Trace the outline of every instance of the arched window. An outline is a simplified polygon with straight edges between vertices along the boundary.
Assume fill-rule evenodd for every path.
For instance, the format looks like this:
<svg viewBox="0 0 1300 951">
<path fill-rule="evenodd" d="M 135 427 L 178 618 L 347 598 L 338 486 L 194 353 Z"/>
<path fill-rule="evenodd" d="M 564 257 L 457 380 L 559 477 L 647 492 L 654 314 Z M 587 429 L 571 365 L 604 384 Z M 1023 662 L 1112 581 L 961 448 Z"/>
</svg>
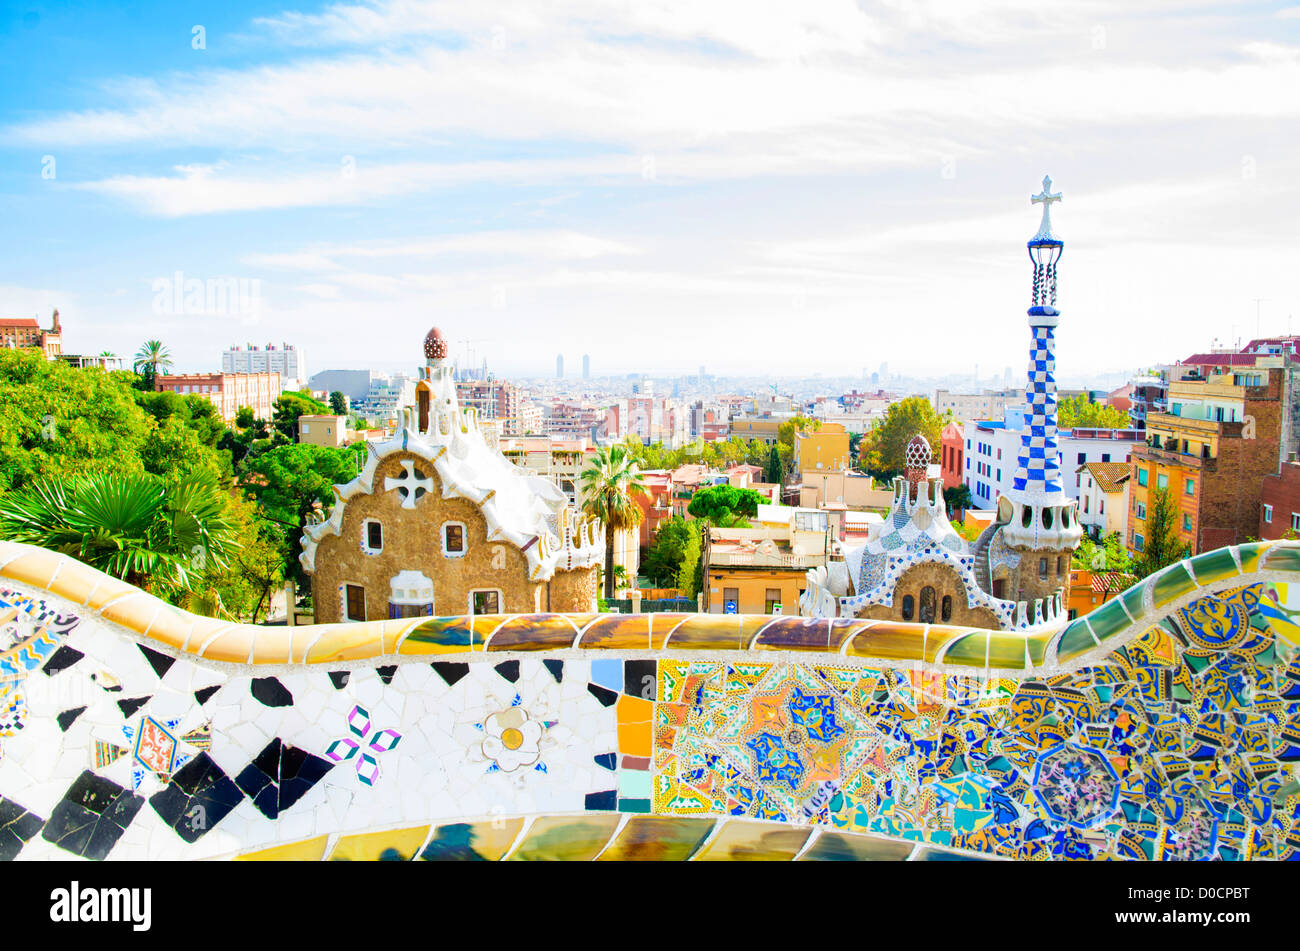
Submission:
<svg viewBox="0 0 1300 951">
<path fill-rule="evenodd" d="M 914 616 L 914 598 L 910 595 L 905 595 L 902 600 L 902 619 L 905 621 L 911 621 Z"/>
<path fill-rule="evenodd" d="M 934 587 L 924 586 L 920 594 L 919 619 L 922 623 L 933 623 L 936 617 L 937 605 L 937 597 Z"/>
<path fill-rule="evenodd" d="M 1022 513 L 1022 526 L 1026 528 L 1030 527 L 1032 520 L 1032 510 L 1029 506 L 1025 506 Z"/>
<path fill-rule="evenodd" d="M 1048 507 L 1044 507 L 1042 510 L 1042 521 L 1044 528 L 1051 529 L 1052 525 L 1052 510 Z"/>
<path fill-rule="evenodd" d="M 942 598 L 941 607 L 941 619 L 944 623 L 951 621 L 953 606 L 953 600 L 950 595 L 946 595 Z"/>
</svg>

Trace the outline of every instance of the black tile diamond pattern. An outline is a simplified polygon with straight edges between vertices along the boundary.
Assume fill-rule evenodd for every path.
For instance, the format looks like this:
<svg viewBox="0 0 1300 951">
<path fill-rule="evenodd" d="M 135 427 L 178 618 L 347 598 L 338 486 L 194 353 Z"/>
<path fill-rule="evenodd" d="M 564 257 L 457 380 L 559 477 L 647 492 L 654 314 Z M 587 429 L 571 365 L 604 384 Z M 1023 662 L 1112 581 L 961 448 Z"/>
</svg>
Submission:
<svg viewBox="0 0 1300 951">
<path fill-rule="evenodd" d="M 241 771 L 236 779 L 237 786 L 253 800 L 255 807 L 268 819 L 276 819 L 280 813 L 291 807 L 304 795 L 331 769 L 334 764 L 298 748 L 285 744 L 277 737 L 269 743 L 250 764 Z"/>
<path fill-rule="evenodd" d="M 386 685 L 390 685 L 397 670 L 397 665 L 386 666 L 376 667 L 375 669 L 381 680 Z"/>
<path fill-rule="evenodd" d="M 328 674 L 330 680 L 335 689 L 341 689 L 347 685 L 350 677 L 350 671 L 331 671 Z"/>
<path fill-rule="evenodd" d="M 194 691 L 194 696 L 200 705 L 204 704 L 219 690 L 221 685 L 214 685 Z"/>
<path fill-rule="evenodd" d="M 0 796 L 0 861 L 10 861 L 16 858 L 26 842 L 39 832 L 44 823 L 42 819 L 15 802 Z"/>
<path fill-rule="evenodd" d="M 186 842 L 195 843 L 243 801 L 244 793 L 212 759 L 206 752 L 202 752 L 172 775 L 169 785 L 149 799 L 150 804 L 157 814 Z"/>
<path fill-rule="evenodd" d="M 129 826 L 144 803 L 143 798 L 86 769 L 56 805 L 41 834 L 44 839 L 69 852 L 89 859 L 100 860 L 105 859 L 125 830 Z"/>
<path fill-rule="evenodd" d="M 564 661 L 556 659 L 544 659 L 543 664 L 550 673 L 557 683 L 562 682 Z"/>
</svg>

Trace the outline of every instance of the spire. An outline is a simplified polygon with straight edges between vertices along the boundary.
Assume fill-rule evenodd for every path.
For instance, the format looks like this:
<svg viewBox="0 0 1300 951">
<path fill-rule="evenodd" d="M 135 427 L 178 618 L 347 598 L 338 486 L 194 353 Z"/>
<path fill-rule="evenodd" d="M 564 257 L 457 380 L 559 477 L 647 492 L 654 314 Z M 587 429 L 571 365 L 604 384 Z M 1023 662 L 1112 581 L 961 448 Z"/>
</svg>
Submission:
<svg viewBox="0 0 1300 951">
<path fill-rule="evenodd" d="M 1056 306 L 1056 264 L 1063 250 L 1064 242 L 1051 233 L 1050 204 L 1061 200 L 1061 193 L 1051 193 L 1051 177 L 1044 177 L 1042 193 L 1031 197 L 1031 203 L 1043 205 L 1043 216 L 1038 232 L 1027 244 L 1034 266 L 1033 300 L 1028 312 L 1031 329 L 1031 344 L 1026 395 L 1028 409 L 1011 495 L 1013 501 L 1024 503 L 1054 504 L 1064 501 L 1058 442 L 1057 391 L 1055 377 L 1054 332 L 1060 313 Z"/>
</svg>

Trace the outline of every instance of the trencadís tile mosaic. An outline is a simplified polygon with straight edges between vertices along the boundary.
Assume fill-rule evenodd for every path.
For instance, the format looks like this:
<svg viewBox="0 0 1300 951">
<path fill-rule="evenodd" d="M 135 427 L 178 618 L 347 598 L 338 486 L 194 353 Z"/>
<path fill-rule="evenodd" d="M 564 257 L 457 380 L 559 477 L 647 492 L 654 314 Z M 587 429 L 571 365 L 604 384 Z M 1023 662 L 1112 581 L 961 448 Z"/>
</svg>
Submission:
<svg viewBox="0 0 1300 951">
<path fill-rule="evenodd" d="M 246 628 L 186 615 L 61 556 L 0 542 L 0 859 L 195 859 L 208 858 L 465 860 L 612 859 L 923 859 L 945 854 L 988 859 L 1290 859 L 1300 854 L 1300 672 L 1296 546 L 1239 546 L 1176 565 L 1088 616 L 1012 645 L 1001 632 L 869 622 L 676 615 L 448 619 L 297 628 Z"/>
</svg>

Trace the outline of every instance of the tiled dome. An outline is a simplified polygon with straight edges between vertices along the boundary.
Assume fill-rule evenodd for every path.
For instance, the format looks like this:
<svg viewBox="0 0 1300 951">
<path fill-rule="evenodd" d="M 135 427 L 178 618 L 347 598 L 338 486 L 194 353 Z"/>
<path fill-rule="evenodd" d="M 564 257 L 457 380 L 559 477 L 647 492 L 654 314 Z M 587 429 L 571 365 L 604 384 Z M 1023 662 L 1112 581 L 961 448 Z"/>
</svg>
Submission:
<svg viewBox="0 0 1300 951">
<path fill-rule="evenodd" d="M 424 340 L 423 348 L 426 359 L 434 359 L 441 360 L 447 358 L 447 345 L 440 329 L 435 327 L 429 331 Z"/>
</svg>

